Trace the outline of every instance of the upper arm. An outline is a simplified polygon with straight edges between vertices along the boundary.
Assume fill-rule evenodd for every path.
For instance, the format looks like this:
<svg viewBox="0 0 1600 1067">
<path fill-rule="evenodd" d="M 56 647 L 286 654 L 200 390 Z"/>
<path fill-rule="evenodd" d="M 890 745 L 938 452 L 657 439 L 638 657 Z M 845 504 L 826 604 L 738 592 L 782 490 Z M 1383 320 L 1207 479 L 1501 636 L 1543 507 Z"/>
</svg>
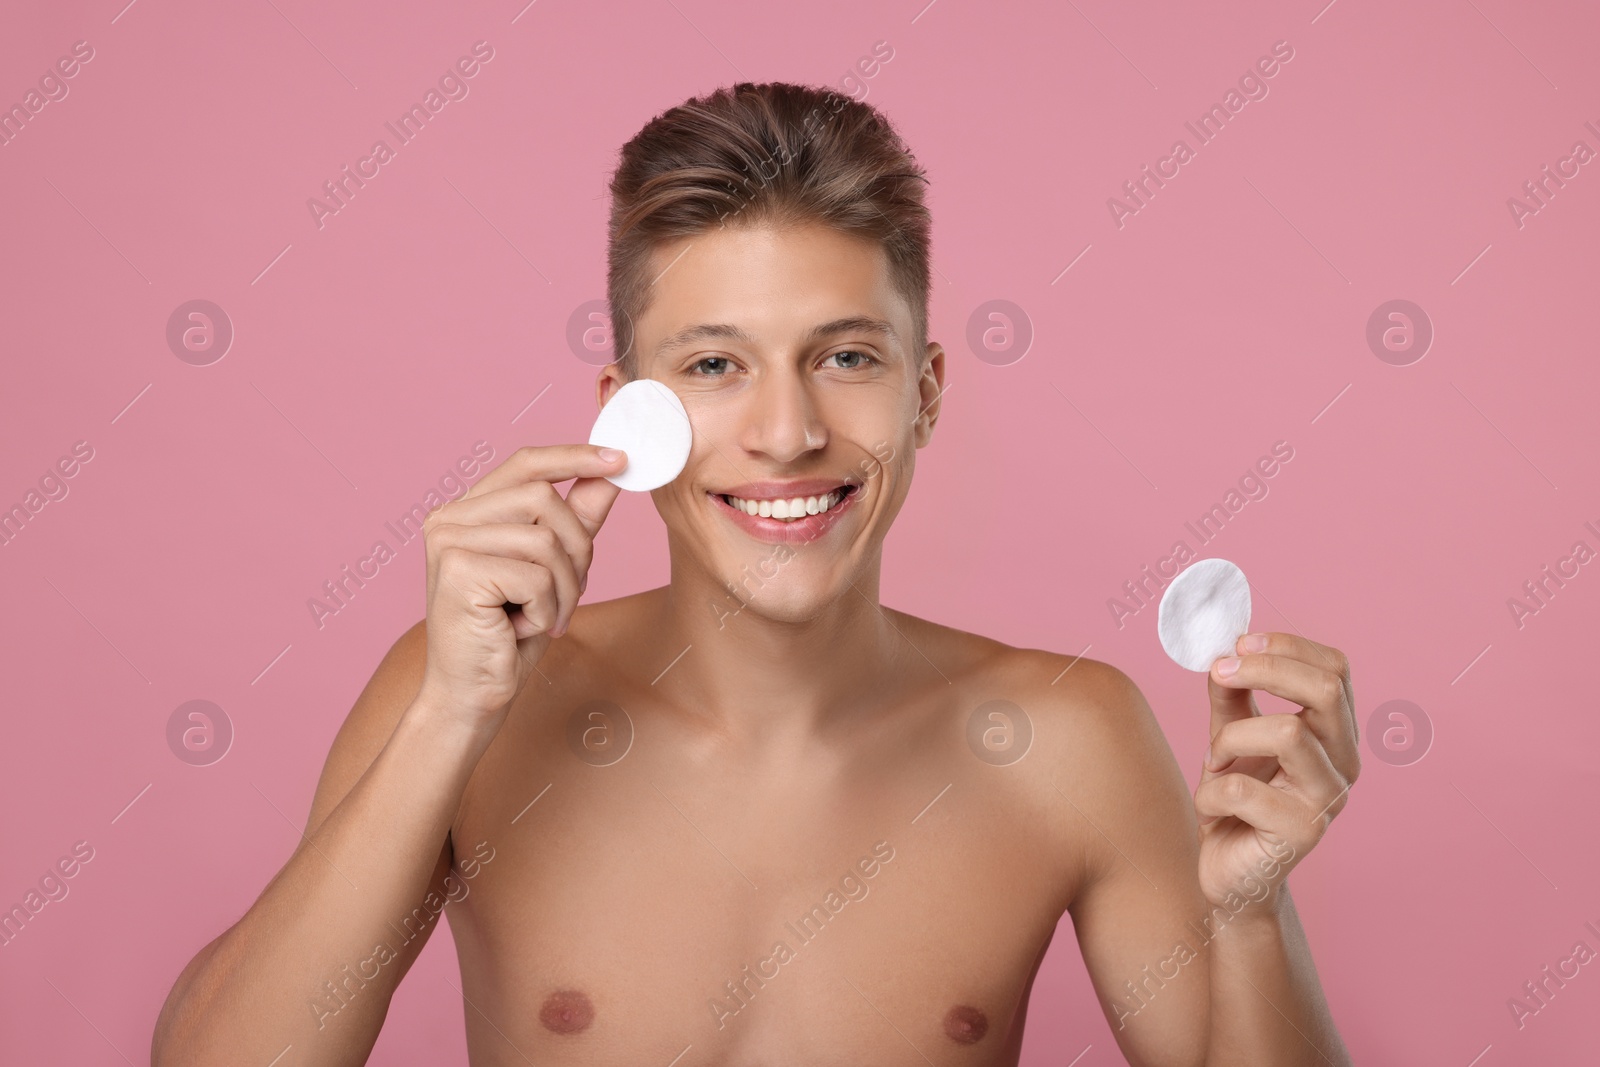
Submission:
<svg viewBox="0 0 1600 1067">
<path fill-rule="evenodd" d="M 426 622 L 419 621 L 402 634 L 392 645 L 355 702 L 332 742 L 316 787 L 304 835 L 310 838 L 370 767 L 389 740 L 400 718 L 419 691 L 426 660 Z M 444 896 L 444 879 L 453 861 L 452 843 L 446 833 L 428 888 Z M 407 969 L 433 927 L 431 923 L 423 934 L 401 952 L 403 967 Z"/>
<path fill-rule="evenodd" d="M 1210 1016 L 1210 974 L 1204 939 L 1209 909 L 1198 881 L 1198 826 L 1192 795 L 1157 720 L 1137 686 L 1117 668 L 1098 663 L 1080 682 L 1081 698 L 1074 709 L 1074 745 L 1060 786 L 1072 803 L 1086 844 L 1089 872 L 1070 909 L 1086 967 L 1122 1053 L 1134 1067 L 1200 1064 L 1204 1061 Z"/>
<path fill-rule="evenodd" d="M 331 744 L 316 788 L 306 826 L 306 835 L 311 836 L 350 791 L 386 745 L 399 720 L 419 690 L 426 661 L 426 623 L 420 620 L 396 639 L 357 698 Z"/>
</svg>

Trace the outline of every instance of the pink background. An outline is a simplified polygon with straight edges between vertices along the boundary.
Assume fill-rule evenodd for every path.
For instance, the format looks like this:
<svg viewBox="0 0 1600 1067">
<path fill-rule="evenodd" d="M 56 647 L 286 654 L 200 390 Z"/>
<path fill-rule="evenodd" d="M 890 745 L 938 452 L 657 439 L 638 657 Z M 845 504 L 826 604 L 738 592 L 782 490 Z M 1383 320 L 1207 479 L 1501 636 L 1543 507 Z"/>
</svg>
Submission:
<svg viewBox="0 0 1600 1067">
<path fill-rule="evenodd" d="M 502 459 L 521 444 L 582 440 L 593 415 L 592 368 L 566 346 L 568 316 L 603 293 L 605 186 L 618 147 L 658 110 L 736 79 L 834 83 L 882 39 L 895 54 L 865 85 L 929 168 L 936 225 L 933 335 L 949 349 L 951 390 L 886 561 L 885 603 L 1010 642 L 1113 661 L 1141 683 L 1192 783 L 1207 736 L 1204 680 L 1163 657 L 1151 607 L 1116 627 L 1106 600 L 1167 549 L 1278 440 L 1295 454 L 1201 554 L 1237 560 L 1255 584 L 1258 628 L 1299 630 L 1351 654 L 1366 763 L 1349 808 L 1291 881 L 1336 1019 L 1360 1064 L 1571 1064 L 1592 1053 L 1600 976 L 1589 966 L 1520 1030 L 1505 1002 L 1600 923 L 1592 663 L 1600 581 L 1591 562 L 1519 629 L 1506 600 L 1600 525 L 1593 320 L 1600 165 L 1591 163 L 1519 228 L 1506 202 L 1600 123 L 1594 9 L 1575 1 L 1180 5 L 832 2 L 754 7 L 730 2 L 350 4 L 108 2 L 11 5 L 0 41 L 0 103 L 16 102 L 79 39 L 96 55 L 0 154 L 6 360 L 0 415 L 0 507 L 10 508 L 80 439 L 95 455 L 0 553 L 0 598 L 6 605 L 0 904 L 9 908 L 79 839 L 96 855 L 0 955 L 0 1026 L 7 1062 L 138 1063 L 169 985 L 190 955 L 242 913 L 295 846 L 329 740 L 384 650 L 423 610 L 420 545 L 409 545 L 319 630 L 306 602 L 369 546 L 481 439 Z M 1121 1063 L 1065 921 L 1033 994 L 1025 1064 Z M 372 1063 L 457 1062 L 465 1055 L 453 944 L 441 934 L 400 989 Z M 319 230 L 305 204 L 480 39 L 496 50 L 469 88 Z M 1120 229 L 1106 204 L 1244 73 L 1280 39 L 1295 51 L 1254 101 Z M 628 496 L 606 528 L 588 596 L 612 598 L 665 580 L 665 541 L 648 498 Z M 1364 340 L 1369 314 L 1396 297 L 1420 304 L 1437 332 L 1427 356 L 1405 367 L 1380 361 Z M 230 351 L 208 367 L 179 361 L 164 336 L 173 309 L 197 297 L 220 304 L 237 330 Z M 167 748 L 168 716 L 193 698 L 220 704 L 237 734 L 221 762 L 192 767 Z M 1026 356 L 1006 366 L 980 360 L 965 342 L 969 316 L 991 298 L 1019 304 L 1036 334 Z M 1367 716 L 1395 698 L 1420 706 L 1436 734 L 1421 762 L 1385 763 Z"/>
</svg>

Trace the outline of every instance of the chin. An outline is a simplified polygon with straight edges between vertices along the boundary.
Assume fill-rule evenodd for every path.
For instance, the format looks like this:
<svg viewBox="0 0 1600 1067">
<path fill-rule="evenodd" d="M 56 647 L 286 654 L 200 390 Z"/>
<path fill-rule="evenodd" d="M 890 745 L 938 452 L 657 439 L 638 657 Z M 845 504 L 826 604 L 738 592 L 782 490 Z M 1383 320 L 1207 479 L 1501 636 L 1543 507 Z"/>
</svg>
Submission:
<svg viewBox="0 0 1600 1067">
<path fill-rule="evenodd" d="M 805 624 L 821 618 L 840 596 L 848 594 L 848 585 L 840 581 L 836 590 L 833 583 L 816 576 L 783 572 L 767 584 L 752 588 L 748 583 L 737 599 L 744 601 L 742 610 L 730 594 L 733 609 L 744 615 L 784 624 Z"/>
<path fill-rule="evenodd" d="M 709 547 L 710 558 L 701 557 L 708 572 L 725 593 L 719 610 L 753 615 L 776 622 L 799 624 L 822 618 L 841 597 L 857 595 L 850 590 L 860 563 L 855 541 L 823 539 L 810 543 L 759 543 L 735 534 L 701 541 L 702 551 Z"/>
</svg>

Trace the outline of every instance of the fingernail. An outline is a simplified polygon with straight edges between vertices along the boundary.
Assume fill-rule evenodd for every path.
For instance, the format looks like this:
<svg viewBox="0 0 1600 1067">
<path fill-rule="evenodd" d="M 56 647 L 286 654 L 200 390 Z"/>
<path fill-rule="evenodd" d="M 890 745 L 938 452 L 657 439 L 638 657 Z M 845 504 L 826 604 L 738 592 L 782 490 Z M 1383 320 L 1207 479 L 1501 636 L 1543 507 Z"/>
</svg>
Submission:
<svg viewBox="0 0 1600 1067">
<path fill-rule="evenodd" d="M 1204 826 L 1215 820 L 1218 816 L 1202 815 L 1199 819 L 1199 825 Z"/>
<path fill-rule="evenodd" d="M 582 596 L 586 589 L 587 579 L 586 573 L 580 580 L 580 586 L 579 588 L 580 596 Z"/>
<path fill-rule="evenodd" d="M 1240 659 L 1236 657 L 1229 657 L 1218 660 L 1216 664 L 1216 670 L 1219 677 L 1226 678 L 1233 676 L 1238 670 L 1240 663 Z"/>
<path fill-rule="evenodd" d="M 1212 748 L 1209 744 L 1205 754 L 1204 767 L 1208 770 L 1214 770 L 1213 761 L 1213 755 Z"/>
<path fill-rule="evenodd" d="M 624 453 L 622 450 L 607 447 L 603 447 L 598 450 L 597 454 L 602 461 L 613 462 L 623 457 Z"/>
<path fill-rule="evenodd" d="M 1256 653 L 1264 651 L 1268 643 L 1267 635 L 1260 633 L 1246 634 L 1243 640 L 1243 647 L 1245 652 Z"/>
</svg>

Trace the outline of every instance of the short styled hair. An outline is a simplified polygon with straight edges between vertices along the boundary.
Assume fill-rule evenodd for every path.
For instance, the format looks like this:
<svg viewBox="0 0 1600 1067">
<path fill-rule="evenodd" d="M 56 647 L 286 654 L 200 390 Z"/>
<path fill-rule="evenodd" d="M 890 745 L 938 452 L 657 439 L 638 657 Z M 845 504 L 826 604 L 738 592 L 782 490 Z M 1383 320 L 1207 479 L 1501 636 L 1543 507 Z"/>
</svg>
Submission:
<svg viewBox="0 0 1600 1067">
<path fill-rule="evenodd" d="M 873 107 L 830 89 L 779 82 L 741 82 L 689 100 L 656 116 L 623 146 L 611 183 L 607 288 L 615 350 L 627 379 L 638 374 L 634 324 L 649 306 L 650 289 L 660 269 L 652 264 L 652 253 L 662 244 L 730 225 L 825 225 L 843 233 L 876 241 L 885 251 L 892 284 L 909 301 L 914 327 L 913 364 L 920 365 L 927 342 L 931 216 L 923 200 L 927 177 L 886 116 Z"/>
</svg>

